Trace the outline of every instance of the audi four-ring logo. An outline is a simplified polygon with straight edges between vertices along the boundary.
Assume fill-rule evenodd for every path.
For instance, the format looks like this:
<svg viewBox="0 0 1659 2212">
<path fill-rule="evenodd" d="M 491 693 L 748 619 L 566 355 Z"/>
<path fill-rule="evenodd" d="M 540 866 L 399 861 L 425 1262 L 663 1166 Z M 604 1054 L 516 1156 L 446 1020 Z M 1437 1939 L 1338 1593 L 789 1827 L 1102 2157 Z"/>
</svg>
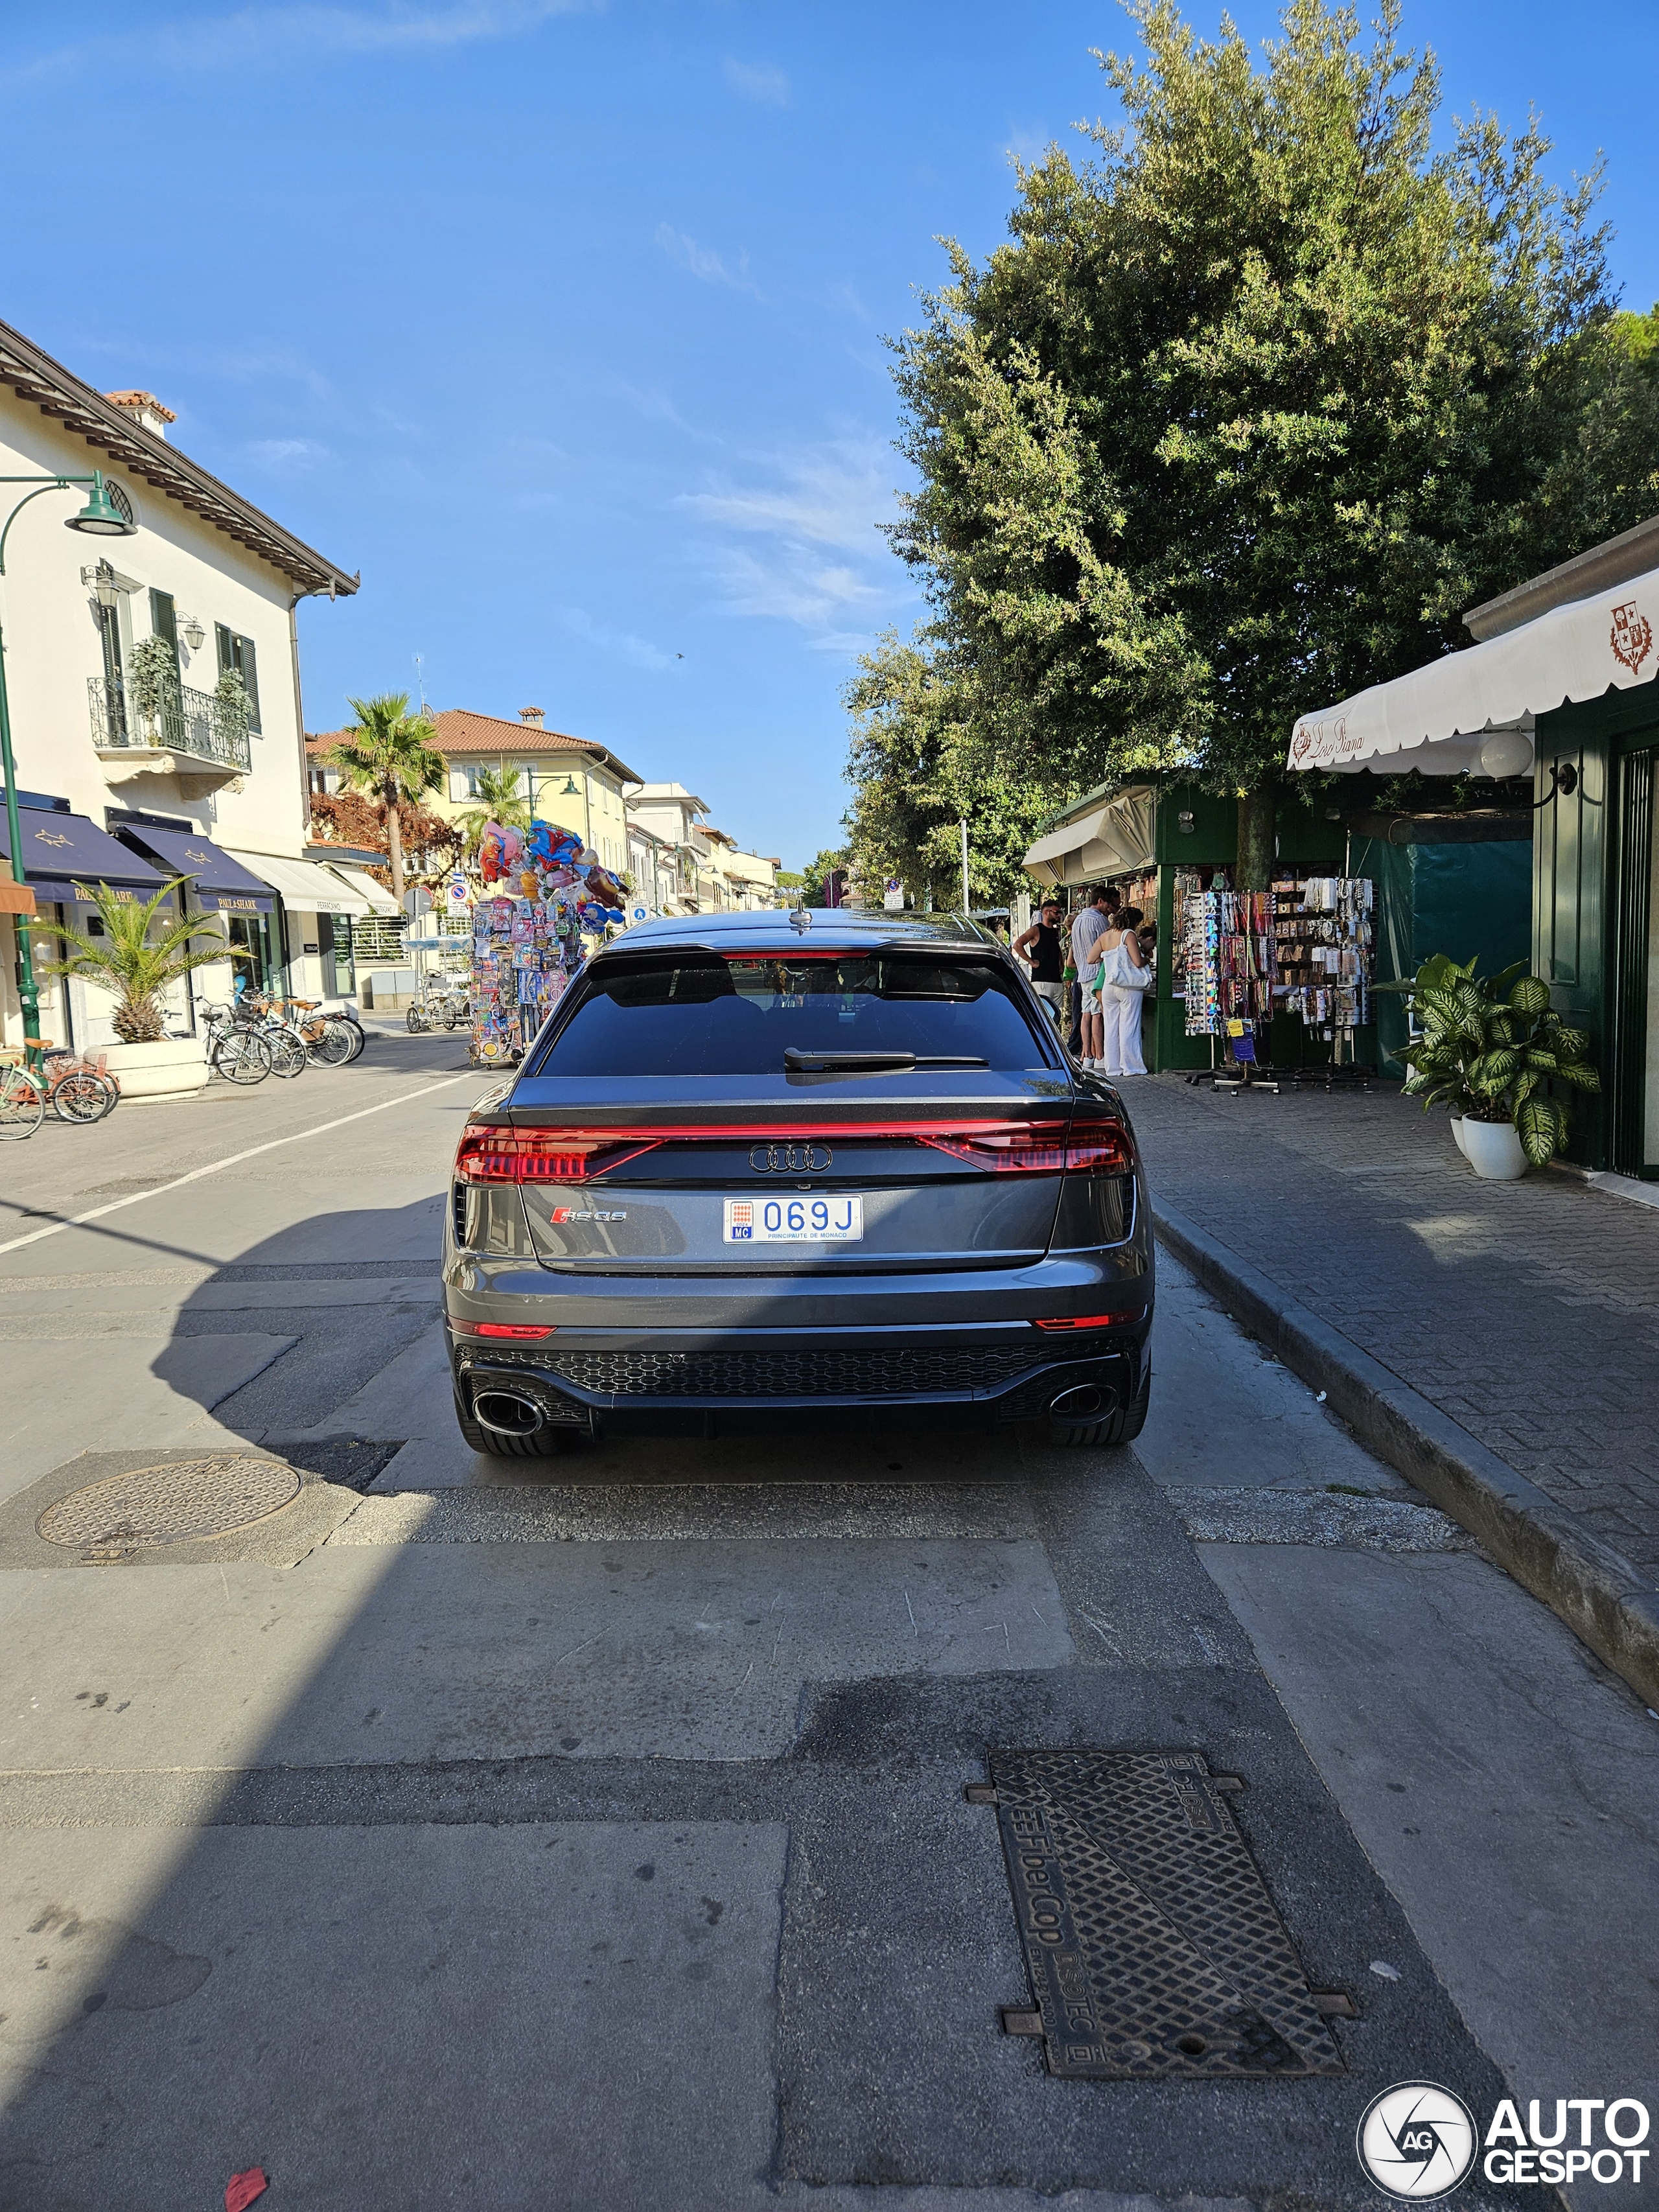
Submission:
<svg viewBox="0 0 1659 2212">
<path fill-rule="evenodd" d="M 771 1145 L 751 1146 L 749 1156 L 751 1169 L 757 1172 L 822 1172 L 830 1169 L 834 1156 L 829 1147 L 815 1144 Z"/>
</svg>

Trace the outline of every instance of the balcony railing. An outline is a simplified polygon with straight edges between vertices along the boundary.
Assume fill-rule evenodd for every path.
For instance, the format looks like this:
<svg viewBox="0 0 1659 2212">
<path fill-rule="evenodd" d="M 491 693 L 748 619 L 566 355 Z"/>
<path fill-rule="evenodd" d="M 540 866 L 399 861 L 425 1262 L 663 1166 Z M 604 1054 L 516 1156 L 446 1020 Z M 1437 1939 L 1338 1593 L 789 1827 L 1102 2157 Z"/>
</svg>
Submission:
<svg viewBox="0 0 1659 2212">
<path fill-rule="evenodd" d="M 102 676 L 88 679 L 94 744 L 100 750 L 166 750 L 236 774 L 249 772 L 252 763 L 246 707 L 183 685 L 173 688 L 157 707 L 137 710 L 120 683 Z"/>
</svg>

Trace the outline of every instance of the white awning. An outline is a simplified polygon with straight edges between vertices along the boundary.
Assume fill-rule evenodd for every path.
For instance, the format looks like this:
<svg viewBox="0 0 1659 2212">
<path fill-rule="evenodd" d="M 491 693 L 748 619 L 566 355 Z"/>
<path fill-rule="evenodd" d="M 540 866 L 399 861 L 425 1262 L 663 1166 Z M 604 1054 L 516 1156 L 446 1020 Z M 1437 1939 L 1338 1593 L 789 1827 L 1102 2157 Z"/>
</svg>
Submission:
<svg viewBox="0 0 1659 2212">
<path fill-rule="evenodd" d="M 256 876 L 271 886 L 281 896 L 287 908 L 364 919 L 376 910 L 362 893 L 343 881 L 341 873 L 312 861 L 239 851 L 234 854 Z"/>
<path fill-rule="evenodd" d="M 1080 884 L 1106 875 L 1121 873 L 1152 866 L 1154 860 L 1156 793 L 1150 787 L 1138 787 L 1121 793 L 1101 806 L 1084 813 L 1038 839 L 1024 857 L 1024 866 L 1040 881 L 1052 885 Z"/>
<path fill-rule="evenodd" d="M 1569 702 L 1585 701 L 1650 682 L 1659 669 L 1659 568 L 1597 593 L 1554 608 L 1535 619 L 1298 720 L 1291 738 L 1287 765 L 1294 770 L 1358 770 L 1386 759 L 1389 772 L 1521 774 L 1531 765 L 1531 732 L 1534 718 Z"/>
<path fill-rule="evenodd" d="M 355 890 L 368 901 L 373 913 L 382 917 L 398 918 L 403 912 L 390 891 L 365 870 L 343 864 L 330 862 L 327 866 L 330 872 L 340 877 L 350 889 Z"/>
</svg>

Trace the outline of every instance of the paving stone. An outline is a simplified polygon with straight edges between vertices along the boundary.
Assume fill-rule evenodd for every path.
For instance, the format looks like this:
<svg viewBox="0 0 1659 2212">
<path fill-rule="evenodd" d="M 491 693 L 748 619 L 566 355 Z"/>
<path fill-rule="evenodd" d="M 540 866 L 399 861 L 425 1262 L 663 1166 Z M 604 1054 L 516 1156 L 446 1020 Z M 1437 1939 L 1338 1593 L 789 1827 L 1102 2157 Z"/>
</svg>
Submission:
<svg viewBox="0 0 1659 2212">
<path fill-rule="evenodd" d="M 1553 1170 L 1510 1183 L 1481 1183 L 1455 1152 L 1447 1127 L 1385 1086 L 1367 1093 L 1285 1092 L 1237 1103 L 1168 1077 L 1135 1085 L 1129 1102 L 1155 1192 L 1386 1365 L 1559 1503 L 1577 1512 L 1640 1567 L 1659 1559 L 1659 1425 L 1650 1381 L 1659 1346 L 1659 1213 Z"/>
</svg>

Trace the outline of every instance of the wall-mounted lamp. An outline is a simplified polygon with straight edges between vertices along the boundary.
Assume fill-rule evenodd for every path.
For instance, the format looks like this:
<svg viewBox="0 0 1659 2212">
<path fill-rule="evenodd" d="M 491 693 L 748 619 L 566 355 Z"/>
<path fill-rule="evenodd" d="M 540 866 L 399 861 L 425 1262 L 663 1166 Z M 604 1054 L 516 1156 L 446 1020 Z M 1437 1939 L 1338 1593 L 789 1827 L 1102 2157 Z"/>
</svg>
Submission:
<svg viewBox="0 0 1659 2212">
<path fill-rule="evenodd" d="M 1191 811 L 1181 811 L 1177 816 L 1177 829 L 1182 834 L 1193 834 L 1195 830 L 1195 814 Z"/>
<path fill-rule="evenodd" d="M 95 565 L 82 569 L 82 580 L 92 586 L 99 605 L 106 612 L 112 611 L 118 603 L 119 590 L 115 572 L 107 560 L 100 560 Z"/>
<path fill-rule="evenodd" d="M 199 619 L 191 615 L 182 617 L 180 634 L 187 647 L 192 653 L 201 650 L 205 641 L 205 629 Z"/>
<path fill-rule="evenodd" d="M 1577 768 L 1570 762 L 1558 761 L 1550 763 L 1551 785 L 1543 798 L 1534 802 L 1533 811 L 1537 811 L 1552 803 L 1559 794 L 1571 795 L 1576 789 L 1579 780 Z"/>
<path fill-rule="evenodd" d="M 1528 773 L 1533 766 L 1534 747 L 1531 737 L 1520 729 L 1496 729 L 1484 738 L 1479 750 L 1477 773 L 1499 780 Z"/>
</svg>

